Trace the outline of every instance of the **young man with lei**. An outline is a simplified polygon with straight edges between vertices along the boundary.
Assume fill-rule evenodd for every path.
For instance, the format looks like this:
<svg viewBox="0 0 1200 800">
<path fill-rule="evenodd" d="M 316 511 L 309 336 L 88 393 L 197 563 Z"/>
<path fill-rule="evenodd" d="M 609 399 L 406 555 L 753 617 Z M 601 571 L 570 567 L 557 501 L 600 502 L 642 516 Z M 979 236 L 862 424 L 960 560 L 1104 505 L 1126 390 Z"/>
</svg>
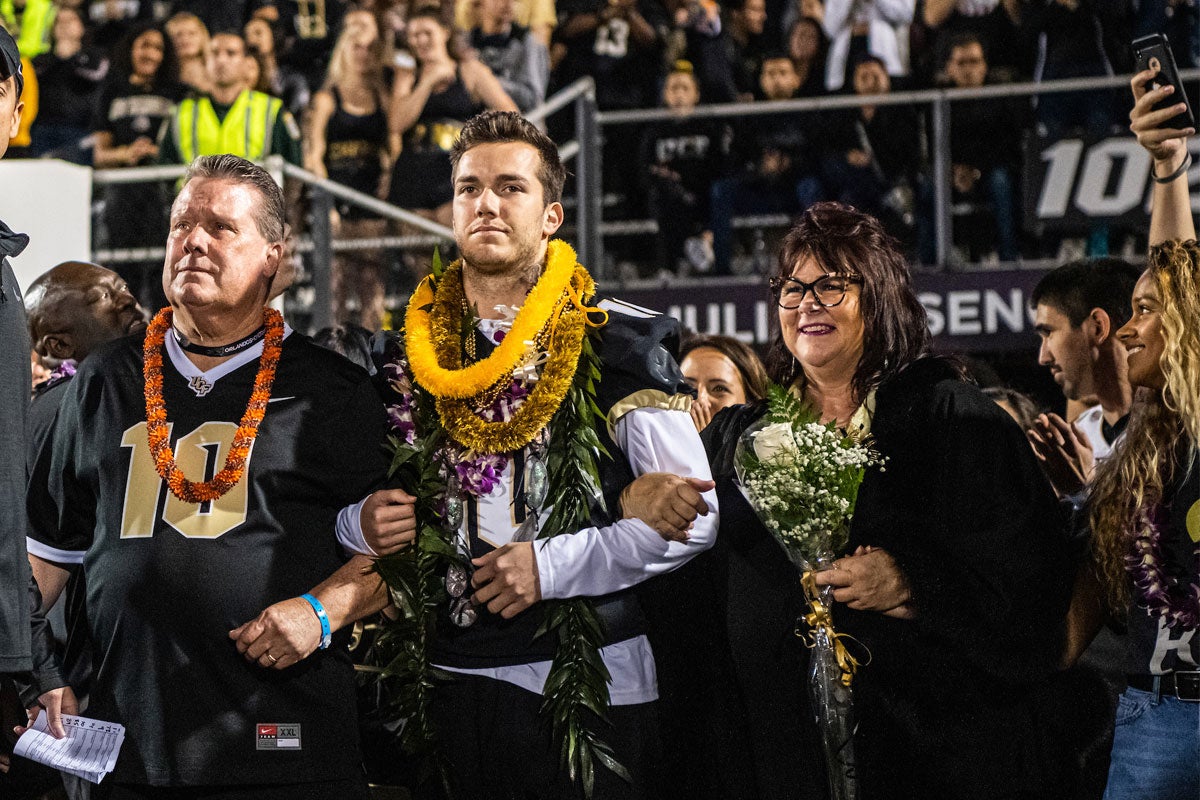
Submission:
<svg viewBox="0 0 1200 800">
<path fill-rule="evenodd" d="M 54 604 L 72 567 L 82 568 L 88 588 L 87 609 L 95 666 L 88 716 L 125 725 L 127 735 L 114 772 L 95 791 L 102 800 L 179 797 L 338 800 L 368 796 L 357 739 L 353 666 L 338 629 L 387 603 L 367 558 L 346 559 L 334 533 L 338 511 L 378 486 L 385 466 L 386 421 L 366 372 L 288 329 L 279 313 L 265 305 L 285 249 L 284 194 L 266 171 L 234 155 L 197 158 L 172 209 L 163 283 L 171 307 L 159 311 L 143 336 L 120 337 L 91 353 L 67 387 L 51 430 L 32 467 L 28 496 L 30 558 L 47 603 Z"/>
<path fill-rule="evenodd" d="M 657 766 L 656 675 L 638 603 L 630 588 L 675 568 L 713 544 L 716 504 L 704 451 L 688 413 L 690 392 L 671 354 L 678 341 L 676 320 L 608 300 L 593 306 L 594 283 L 569 246 L 551 238 L 563 221 L 560 200 L 565 173 L 553 142 L 516 113 L 487 112 L 466 124 L 454 149 L 454 234 L 463 259 L 418 285 L 407 311 L 405 339 L 394 341 L 381 371 L 390 384 L 394 434 L 408 444 L 444 435 L 436 455 L 445 468 L 445 497 L 430 524 L 447 550 L 461 554 L 439 566 L 435 581 L 443 599 L 436 609 L 427 662 L 452 675 L 435 683 L 427 713 L 452 796 L 641 798 L 658 796 L 652 785 Z M 412 542 L 412 531 L 397 536 L 392 528 L 413 515 L 412 495 L 384 491 L 343 512 L 338 531 L 365 552 L 389 553 Z M 661 536 L 642 519 L 616 519 L 620 493 L 640 474 L 663 472 L 695 476 L 675 479 L 663 500 L 678 507 L 680 537 Z M 431 549 L 423 532 L 416 553 Z M 562 738 L 580 742 L 568 754 Z M 409 605 L 429 602 L 407 595 Z"/>
</svg>

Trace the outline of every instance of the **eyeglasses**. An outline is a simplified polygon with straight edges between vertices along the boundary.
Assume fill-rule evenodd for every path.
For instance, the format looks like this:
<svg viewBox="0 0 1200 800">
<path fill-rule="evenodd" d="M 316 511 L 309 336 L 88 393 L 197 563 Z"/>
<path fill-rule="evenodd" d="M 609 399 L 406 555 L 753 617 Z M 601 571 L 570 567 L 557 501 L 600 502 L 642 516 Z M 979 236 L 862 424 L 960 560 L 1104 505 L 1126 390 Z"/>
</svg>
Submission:
<svg viewBox="0 0 1200 800">
<path fill-rule="evenodd" d="M 810 290 L 813 294 L 815 304 L 821 307 L 831 307 L 840 305 L 850 284 L 859 284 L 863 282 L 861 277 L 831 273 L 825 275 L 810 284 L 791 277 L 784 278 L 776 277 L 771 279 L 770 287 L 776 298 L 778 304 L 781 308 L 790 310 L 798 308 Z"/>
</svg>

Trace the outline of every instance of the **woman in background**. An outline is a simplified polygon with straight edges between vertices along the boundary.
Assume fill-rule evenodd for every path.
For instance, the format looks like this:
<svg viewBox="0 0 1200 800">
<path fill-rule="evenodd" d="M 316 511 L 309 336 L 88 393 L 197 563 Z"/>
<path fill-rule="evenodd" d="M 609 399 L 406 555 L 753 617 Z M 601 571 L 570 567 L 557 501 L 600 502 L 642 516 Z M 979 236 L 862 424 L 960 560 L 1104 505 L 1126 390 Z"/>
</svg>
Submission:
<svg viewBox="0 0 1200 800">
<path fill-rule="evenodd" d="M 680 348 L 679 361 L 685 380 L 697 391 L 697 399 L 692 403 L 691 414 L 697 429 L 702 431 L 717 412 L 724 408 L 762 399 L 766 396 L 768 380 L 764 366 L 755 351 L 743 342 L 732 337 L 717 335 L 694 335 L 686 339 Z"/>
<path fill-rule="evenodd" d="M 372 196 L 383 196 L 389 163 L 387 109 L 387 95 L 383 74 L 383 46 L 372 16 L 363 12 L 351 12 L 335 45 L 326 82 L 313 98 L 304 162 L 309 170 Z M 344 251 L 334 256 L 332 279 L 334 316 L 340 323 L 348 320 L 347 285 L 352 285 L 358 298 L 359 324 L 372 331 L 380 329 L 383 321 L 386 277 L 383 257 L 379 249 Z M 334 215 L 334 234 L 348 238 L 373 238 L 385 234 L 385 221 L 353 204 L 338 201 Z"/>
<path fill-rule="evenodd" d="M 97 169 L 144 166 L 155 163 L 158 155 L 157 136 L 186 92 L 178 80 L 178 66 L 170 40 L 161 27 L 148 23 L 137 23 L 114 49 L 112 74 L 101 92 L 93 124 L 95 144 L 94 158 Z M 166 238 L 171 197 L 169 184 L 157 183 L 111 184 L 104 189 L 105 205 L 104 220 L 110 248 L 157 248 Z M 122 264 L 115 268 L 146 308 L 160 308 L 165 303 L 159 281 L 146 278 L 161 266 L 161 261 Z"/>
<path fill-rule="evenodd" d="M 194 14 L 187 12 L 179 12 L 168 19 L 165 27 L 172 44 L 178 60 L 180 81 L 187 87 L 199 92 L 207 92 L 210 86 L 210 81 L 207 71 L 207 51 L 209 40 L 209 32 L 202 20 Z"/>
<path fill-rule="evenodd" d="M 278 63 L 275 30 L 267 20 L 256 17 L 246 23 L 243 31 L 249 53 L 253 54 L 258 66 L 258 79 L 252 83 L 252 88 L 282 99 L 285 107 L 298 119 L 302 118 L 311 98 L 311 91 L 302 74 Z"/>
<path fill-rule="evenodd" d="M 82 164 L 91 164 L 91 153 L 86 150 L 85 140 L 89 133 L 97 94 L 108 73 L 109 61 L 105 55 L 87 44 L 84 22 L 78 10 L 62 6 L 56 13 L 51 31 L 52 51 L 37 56 L 32 62 L 38 78 L 40 113 L 31 130 L 33 154 L 40 157 L 50 156 Z"/>
<path fill-rule="evenodd" d="M 416 63 L 412 69 L 398 68 L 393 86 L 389 123 L 392 151 L 395 161 L 389 198 L 392 202 L 448 226 L 451 222 L 452 184 L 449 152 L 464 123 L 482 110 L 519 111 L 488 67 L 476 59 L 458 61 L 450 51 L 451 34 L 437 7 L 418 9 L 408 17 L 406 28 L 408 44 Z"/>
</svg>

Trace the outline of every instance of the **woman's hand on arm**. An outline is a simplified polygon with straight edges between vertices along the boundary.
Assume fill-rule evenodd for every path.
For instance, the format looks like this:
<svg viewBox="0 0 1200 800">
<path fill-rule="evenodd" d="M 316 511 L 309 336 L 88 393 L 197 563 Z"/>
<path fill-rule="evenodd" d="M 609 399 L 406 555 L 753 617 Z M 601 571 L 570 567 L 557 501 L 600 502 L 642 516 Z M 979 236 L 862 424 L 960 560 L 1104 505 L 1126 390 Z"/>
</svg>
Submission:
<svg viewBox="0 0 1200 800">
<path fill-rule="evenodd" d="M 114 146 L 111 131 L 97 131 L 95 135 L 94 156 L 94 164 L 96 168 L 113 168 L 137 166 L 140 162 L 147 158 L 157 157 L 159 147 L 148 137 L 140 137 L 131 144 L 122 146 Z"/>
</svg>

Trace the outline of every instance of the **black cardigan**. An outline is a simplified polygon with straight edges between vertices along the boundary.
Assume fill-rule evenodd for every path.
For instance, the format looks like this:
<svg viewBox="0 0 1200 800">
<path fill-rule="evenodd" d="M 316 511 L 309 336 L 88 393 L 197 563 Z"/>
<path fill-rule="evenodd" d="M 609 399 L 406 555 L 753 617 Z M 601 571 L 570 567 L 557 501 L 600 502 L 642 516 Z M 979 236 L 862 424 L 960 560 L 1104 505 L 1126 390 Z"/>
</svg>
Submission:
<svg viewBox="0 0 1200 800">
<path fill-rule="evenodd" d="M 1073 574 L 1060 509 L 1020 429 L 947 361 L 931 357 L 916 362 L 879 388 L 870 433 L 887 466 L 870 472 L 862 485 L 846 551 L 868 544 L 891 552 L 913 589 L 918 618 L 904 621 L 834 605 L 835 625 L 867 646 L 874 657 L 854 681 L 859 724 L 856 744 L 863 800 L 883 798 L 1000 798 L 1023 791 L 1032 796 L 1054 796 L 1064 760 L 1058 749 L 1060 734 L 1046 717 L 1058 712 L 1053 683 Z M 693 796 L 783 798 L 815 796 L 824 786 L 806 692 L 805 651 L 792 632 L 800 603 L 797 574 L 733 484 L 733 453 L 739 435 L 765 411 L 762 403 L 721 412 L 704 433 L 720 495 L 721 523 L 717 546 L 667 578 L 646 601 L 659 671 L 666 733 L 687 720 L 701 720 L 729 740 L 683 764 L 666 748 L 685 780 L 714 787 Z M 696 687 L 705 681 L 719 681 L 706 694 Z"/>
</svg>

